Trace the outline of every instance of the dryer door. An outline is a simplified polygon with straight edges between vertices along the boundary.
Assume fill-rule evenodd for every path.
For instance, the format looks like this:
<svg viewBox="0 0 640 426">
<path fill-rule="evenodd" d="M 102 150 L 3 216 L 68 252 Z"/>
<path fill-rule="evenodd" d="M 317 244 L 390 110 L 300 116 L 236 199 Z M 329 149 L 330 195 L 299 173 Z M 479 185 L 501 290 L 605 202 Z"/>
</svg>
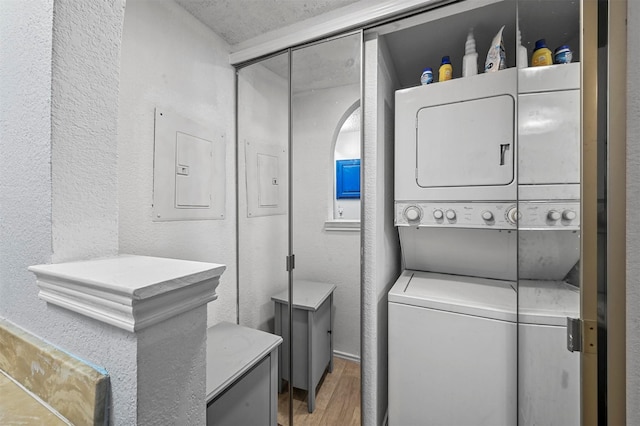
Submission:
<svg viewBox="0 0 640 426">
<path fill-rule="evenodd" d="M 422 108 L 417 113 L 416 149 L 417 157 L 416 179 L 419 187 L 494 186 L 511 184 L 514 177 L 514 98 L 508 95 L 497 96 Z"/>
</svg>

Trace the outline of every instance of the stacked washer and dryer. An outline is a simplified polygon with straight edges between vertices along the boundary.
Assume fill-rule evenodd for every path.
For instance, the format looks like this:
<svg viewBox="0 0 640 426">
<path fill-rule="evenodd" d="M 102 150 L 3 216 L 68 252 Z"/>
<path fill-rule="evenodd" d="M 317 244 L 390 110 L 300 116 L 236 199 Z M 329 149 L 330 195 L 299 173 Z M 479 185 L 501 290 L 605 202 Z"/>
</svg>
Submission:
<svg viewBox="0 0 640 426">
<path fill-rule="evenodd" d="M 580 389 L 579 355 L 566 349 L 566 317 L 579 317 L 579 291 L 576 272 L 579 259 L 580 116 L 579 63 L 535 69 L 512 69 L 396 91 L 395 109 L 395 221 L 400 237 L 404 270 L 389 293 L 389 425 L 452 425 L 579 424 Z"/>
</svg>

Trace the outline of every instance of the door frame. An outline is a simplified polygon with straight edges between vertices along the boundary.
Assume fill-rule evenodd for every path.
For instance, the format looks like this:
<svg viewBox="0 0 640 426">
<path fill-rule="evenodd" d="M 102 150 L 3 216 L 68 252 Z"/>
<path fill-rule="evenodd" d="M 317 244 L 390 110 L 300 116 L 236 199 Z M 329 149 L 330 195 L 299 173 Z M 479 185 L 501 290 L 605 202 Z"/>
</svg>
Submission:
<svg viewBox="0 0 640 426">
<path fill-rule="evenodd" d="M 583 33 L 581 39 L 582 180 L 581 193 L 582 207 L 581 270 L 581 316 L 583 327 L 583 350 L 581 354 L 581 412 L 583 425 L 597 425 L 601 419 L 609 424 L 626 425 L 626 185 L 626 32 L 627 0 L 581 0 L 581 24 Z M 599 211 L 598 182 L 605 179 L 604 208 Z M 605 369 L 606 383 L 598 383 L 598 364 Z M 606 129 L 599 129 L 598 114 L 606 114 Z M 598 171 L 598 155 L 604 155 L 605 168 Z M 605 293 L 598 295 L 598 275 L 606 281 L 600 284 Z M 604 303 L 606 315 L 598 317 L 598 306 Z M 602 97 L 598 85 L 606 82 L 606 96 Z M 605 247 L 605 254 L 598 253 L 598 238 L 603 239 L 600 245 Z M 607 144 L 603 149 L 598 149 L 599 144 Z M 606 54 L 604 62 L 598 59 Z"/>
</svg>

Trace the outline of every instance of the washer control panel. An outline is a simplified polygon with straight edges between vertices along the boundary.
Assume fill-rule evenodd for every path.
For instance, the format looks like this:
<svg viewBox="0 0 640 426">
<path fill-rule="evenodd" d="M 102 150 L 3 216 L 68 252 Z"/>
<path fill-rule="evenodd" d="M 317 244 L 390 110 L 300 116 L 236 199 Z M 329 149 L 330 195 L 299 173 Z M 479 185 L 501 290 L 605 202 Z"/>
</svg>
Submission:
<svg viewBox="0 0 640 426">
<path fill-rule="evenodd" d="M 580 205 L 578 201 L 529 201 L 517 203 L 513 202 L 469 202 L 465 203 L 451 202 L 395 202 L 395 226 L 445 227 L 476 228 L 515 229 L 579 229 L 580 223 L 579 217 Z"/>
</svg>

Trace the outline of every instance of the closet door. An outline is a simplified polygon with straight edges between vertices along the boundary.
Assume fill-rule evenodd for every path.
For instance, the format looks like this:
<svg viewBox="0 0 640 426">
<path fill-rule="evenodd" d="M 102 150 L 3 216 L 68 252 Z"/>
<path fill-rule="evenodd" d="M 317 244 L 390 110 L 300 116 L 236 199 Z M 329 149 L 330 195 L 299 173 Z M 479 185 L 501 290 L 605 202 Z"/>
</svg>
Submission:
<svg viewBox="0 0 640 426">
<path fill-rule="evenodd" d="M 518 70 L 517 128 L 518 134 L 518 208 L 518 421 L 519 425 L 573 425 L 606 423 L 606 370 L 597 371 L 603 355 L 598 341 L 606 336 L 605 321 L 606 315 L 604 254 L 607 248 L 597 218 L 607 200 L 601 178 L 606 163 L 604 146 L 598 140 L 603 139 L 606 120 L 596 100 L 607 92 L 599 91 L 604 62 L 598 61 L 598 4 L 594 1 L 569 1 L 518 0 L 518 29 L 522 38 L 518 53 L 526 51 L 527 67 Z M 533 58 L 543 41 L 552 53 L 553 63 L 533 67 Z M 572 51 L 572 58 L 564 64 L 553 53 L 564 45 Z"/>
<path fill-rule="evenodd" d="M 284 264 L 289 252 L 288 176 L 289 164 L 289 54 L 286 52 L 241 68 L 237 72 L 237 141 L 238 273 L 238 321 L 240 325 L 283 336 L 281 319 L 288 316 L 288 274 Z M 271 360 L 272 374 L 276 375 L 277 388 L 271 388 L 272 397 L 278 401 L 278 411 L 271 413 L 270 424 L 289 425 L 289 400 L 284 393 L 285 388 L 280 373 L 287 362 L 286 353 L 281 345 L 277 359 Z"/>
<path fill-rule="evenodd" d="M 291 167 L 290 171 L 291 181 L 291 246 L 295 261 L 290 276 L 293 305 L 291 342 L 293 355 L 291 375 L 286 365 L 284 374 L 294 387 L 294 424 L 302 424 L 310 413 L 320 423 L 330 422 L 340 409 L 334 401 L 342 401 L 350 414 L 348 418 L 332 420 L 342 424 L 360 425 L 360 363 L 344 359 L 358 360 L 360 356 L 360 182 L 361 120 L 360 110 L 361 84 L 361 33 L 357 32 L 293 49 L 291 53 Z M 334 357 L 334 353 L 341 353 L 341 358 Z"/>
</svg>

